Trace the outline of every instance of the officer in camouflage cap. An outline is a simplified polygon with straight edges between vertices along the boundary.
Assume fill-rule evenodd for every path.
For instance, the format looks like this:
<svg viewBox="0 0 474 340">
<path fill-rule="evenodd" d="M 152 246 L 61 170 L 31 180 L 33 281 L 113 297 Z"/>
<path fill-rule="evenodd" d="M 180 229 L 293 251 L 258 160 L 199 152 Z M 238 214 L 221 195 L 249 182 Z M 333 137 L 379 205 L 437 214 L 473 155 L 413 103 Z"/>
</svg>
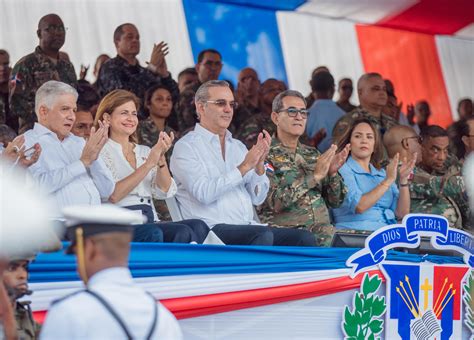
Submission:
<svg viewBox="0 0 474 340">
<path fill-rule="evenodd" d="M 379 131 L 381 136 L 393 126 L 398 125 L 397 121 L 391 117 L 383 113 L 382 110 L 387 103 L 388 98 L 385 83 L 381 75 L 377 73 L 367 73 L 360 77 L 357 84 L 360 106 L 339 119 L 333 130 L 333 140 L 337 141 L 352 124 L 353 120 L 363 117 L 369 119 Z"/>
<path fill-rule="evenodd" d="M 344 164 L 349 152 L 349 147 L 336 154 L 336 146 L 332 145 L 323 155 L 315 148 L 301 144 L 298 139 L 304 132 L 308 113 L 304 97 L 297 91 L 287 90 L 274 97 L 272 119 L 277 127 L 276 138 L 273 139 L 268 157 L 267 174 L 271 182 L 270 192 L 261 212 L 262 221 L 275 225 L 283 227 L 308 229 L 313 233 L 319 246 L 329 246 L 335 231 L 330 219 L 328 207 L 334 208 L 340 206 L 343 201 L 347 191 L 341 177 L 337 171 Z"/>
<path fill-rule="evenodd" d="M 410 211 L 414 213 L 425 213 L 441 215 L 447 218 L 451 226 L 466 229 L 470 228 L 468 201 L 464 181 L 457 167 L 446 168 L 446 163 L 449 141 L 446 131 L 438 126 L 429 126 L 422 131 L 423 137 L 419 137 L 411 127 L 399 125 L 390 129 L 384 136 L 384 144 L 390 157 L 399 152 L 401 160 L 404 157 L 410 158 L 414 153 L 418 155 L 417 165 L 414 169 L 413 174 L 409 179 L 411 204 Z"/>
<path fill-rule="evenodd" d="M 71 62 L 60 56 L 59 50 L 64 45 L 66 29 L 60 17 L 55 14 L 48 14 L 40 19 L 38 26 L 37 35 L 39 39 L 39 45 L 34 52 L 20 59 L 13 69 L 9 86 L 10 100 L 10 109 L 13 114 L 19 116 L 19 128 L 21 133 L 33 127 L 34 122 L 37 120 L 34 108 L 35 96 L 36 91 L 41 85 L 50 80 L 55 80 L 63 82 L 75 87 L 77 83 L 77 79 L 74 68 Z"/>
</svg>

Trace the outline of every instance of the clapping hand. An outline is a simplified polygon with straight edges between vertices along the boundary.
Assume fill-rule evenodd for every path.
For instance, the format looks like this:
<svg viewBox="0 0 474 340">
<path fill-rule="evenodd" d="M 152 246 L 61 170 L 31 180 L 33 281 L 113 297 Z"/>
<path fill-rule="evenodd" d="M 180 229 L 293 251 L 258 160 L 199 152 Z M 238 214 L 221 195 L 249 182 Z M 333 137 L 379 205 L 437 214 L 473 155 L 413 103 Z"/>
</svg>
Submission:
<svg viewBox="0 0 474 340">
<path fill-rule="evenodd" d="M 158 45 L 154 44 L 150 60 L 149 65 L 152 71 L 162 77 L 165 78 L 169 76 L 169 74 L 165 57 L 169 54 L 168 46 L 165 42 L 161 41 Z"/>
<path fill-rule="evenodd" d="M 96 127 L 92 127 L 90 136 L 85 145 L 80 159 L 86 167 L 90 166 L 98 157 L 103 147 L 108 140 L 108 136 L 109 124 L 106 122 L 99 121 L 99 127 L 96 131 Z"/>
<path fill-rule="evenodd" d="M 318 158 L 315 166 L 313 174 L 316 181 L 319 182 L 324 178 L 327 176 L 329 170 L 335 156 L 335 154 L 337 150 L 337 146 L 333 144 L 332 143 L 331 147 Z"/>
<path fill-rule="evenodd" d="M 162 131 L 159 135 L 157 143 L 153 146 L 147 159 L 147 162 L 149 162 L 151 166 L 156 166 L 161 158 L 171 147 L 173 143 L 174 139 L 174 134 L 172 131 L 169 136 L 166 132 Z"/>
<path fill-rule="evenodd" d="M 415 151 L 412 158 L 407 160 L 406 156 L 402 161 L 402 163 L 399 169 L 399 183 L 404 184 L 406 184 L 411 173 L 412 173 L 415 166 L 417 157 L 417 153 Z"/>
<path fill-rule="evenodd" d="M 334 176 L 341 167 L 346 161 L 350 151 L 350 144 L 347 144 L 340 152 L 335 154 L 329 168 L 328 173 L 330 177 Z"/>
<path fill-rule="evenodd" d="M 396 153 L 395 155 L 390 161 L 386 168 L 386 177 L 385 182 L 386 180 L 388 186 L 395 182 L 397 175 L 397 171 L 399 159 L 399 153 Z"/>
</svg>

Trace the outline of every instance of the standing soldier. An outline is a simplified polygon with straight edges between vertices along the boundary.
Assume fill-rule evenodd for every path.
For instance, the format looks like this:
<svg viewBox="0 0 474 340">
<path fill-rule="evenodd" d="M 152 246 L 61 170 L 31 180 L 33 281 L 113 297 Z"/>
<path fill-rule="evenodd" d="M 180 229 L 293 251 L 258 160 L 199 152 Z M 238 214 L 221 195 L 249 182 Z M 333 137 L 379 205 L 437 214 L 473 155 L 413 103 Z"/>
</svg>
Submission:
<svg viewBox="0 0 474 340">
<path fill-rule="evenodd" d="M 261 220 L 277 226 L 289 228 L 300 228 L 309 230 L 315 235 L 317 246 L 329 246 L 335 231 L 334 227 L 331 222 L 328 207 L 335 208 L 341 205 L 345 197 L 347 190 L 338 171 L 348 157 L 349 147 L 344 148 L 341 152 L 336 154 L 336 146 L 332 145 L 323 155 L 316 148 L 304 145 L 299 142 L 299 137 L 304 134 L 308 113 L 303 95 L 296 91 L 289 90 L 283 92 L 276 96 L 273 102 L 272 120 L 277 127 L 276 139 L 274 138 L 268 155 L 267 174 L 271 182 L 271 188 L 261 213 Z"/>
<path fill-rule="evenodd" d="M 41 85 L 50 80 L 55 80 L 64 82 L 76 88 L 77 78 L 72 63 L 61 56 L 59 50 L 64 45 L 66 29 L 60 17 L 55 14 L 48 14 L 40 19 L 38 26 L 37 35 L 39 39 L 39 43 L 34 52 L 20 59 L 13 68 L 11 79 L 9 86 L 11 114 L 16 115 L 19 119 L 19 129 L 21 133 L 33 127 L 34 122 L 37 121 L 35 110 L 35 94 L 37 90 Z"/>
<path fill-rule="evenodd" d="M 12 307 L 14 311 L 17 329 L 18 339 L 24 340 L 37 339 L 40 330 L 40 326 L 33 318 L 30 306 L 31 301 L 20 301 L 21 298 L 32 293 L 28 288 L 28 271 L 29 259 L 16 259 L 11 261 L 10 261 L 6 269 L 3 274 L 3 283 L 9 296 Z"/>
</svg>

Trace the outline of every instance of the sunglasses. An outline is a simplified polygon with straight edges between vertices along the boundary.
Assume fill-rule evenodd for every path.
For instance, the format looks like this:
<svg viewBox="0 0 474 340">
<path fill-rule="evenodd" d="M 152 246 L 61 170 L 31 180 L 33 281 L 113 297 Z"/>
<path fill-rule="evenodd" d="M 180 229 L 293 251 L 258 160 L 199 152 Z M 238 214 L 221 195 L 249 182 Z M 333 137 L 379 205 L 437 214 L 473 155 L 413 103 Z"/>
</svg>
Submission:
<svg viewBox="0 0 474 340">
<path fill-rule="evenodd" d="M 215 105 L 219 107 L 220 108 L 225 108 L 228 104 L 232 109 L 236 110 L 238 106 L 238 102 L 234 101 L 228 101 L 224 99 L 219 99 L 217 100 L 210 100 L 206 101 L 206 103 L 210 103 Z"/>
</svg>

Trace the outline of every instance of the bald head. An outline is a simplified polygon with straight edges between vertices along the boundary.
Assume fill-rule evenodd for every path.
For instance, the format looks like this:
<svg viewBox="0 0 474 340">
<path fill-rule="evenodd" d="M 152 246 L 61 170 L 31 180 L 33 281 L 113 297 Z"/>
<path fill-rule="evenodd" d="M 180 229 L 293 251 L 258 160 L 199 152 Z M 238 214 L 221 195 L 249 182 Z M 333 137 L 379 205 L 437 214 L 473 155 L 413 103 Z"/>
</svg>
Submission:
<svg viewBox="0 0 474 340">
<path fill-rule="evenodd" d="M 39 44 L 41 48 L 45 53 L 49 54 L 58 52 L 60 48 L 64 45 L 65 39 L 65 28 L 63 22 L 60 17 L 56 14 L 49 14 L 42 17 L 39 21 L 38 26 L 37 35 L 39 39 Z"/>
<path fill-rule="evenodd" d="M 396 153 L 400 153 L 400 159 L 403 159 L 404 157 L 411 158 L 414 153 L 417 153 L 418 162 L 421 161 L 421 146 L 419 141 L 419 137 L 413 128 L 408 126 L 400 125 L 396 125 L 390 129 L 384 134 L 383 138 L 383 142 L 386 149 L 389 157 L 392 158 Z"/>
</svg>

